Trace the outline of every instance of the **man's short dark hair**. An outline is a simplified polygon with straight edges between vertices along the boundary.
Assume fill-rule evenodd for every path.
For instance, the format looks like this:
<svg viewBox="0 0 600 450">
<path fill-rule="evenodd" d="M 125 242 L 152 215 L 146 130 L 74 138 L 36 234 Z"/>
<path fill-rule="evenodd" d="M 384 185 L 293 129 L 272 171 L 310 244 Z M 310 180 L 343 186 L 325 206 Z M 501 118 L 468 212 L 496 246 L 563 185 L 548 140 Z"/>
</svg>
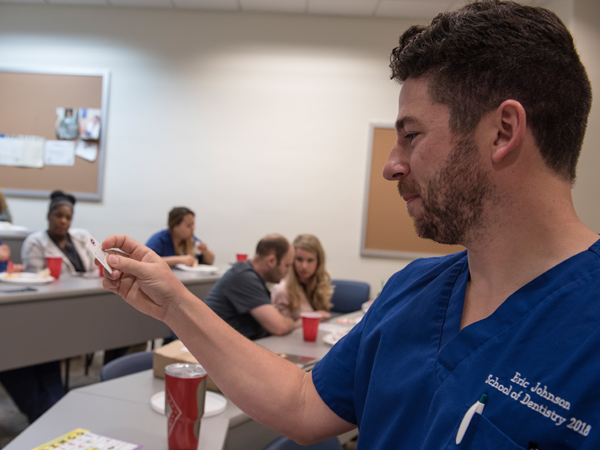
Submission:
<svg viewBox="0 0 600 450">
<path fill-rule="evenodd" d="M 574 183 L 577 163 L 583 142 L 592 97 L 589 79 L 576 51 L 571 34 L 559 18 L 552 12 L 542 8 L 525 6 L 510 1 L 482 0 L 468 5 L 456 11 L 439 14 L 429 26 L 412 26 L 401 36 L 399 46 L 393 50 L 391 57 L 392 78 L 402 82 L 409 78 L 428 77 L 430 95 L 434 101 L 448 106 L 450 111 L 450 128 L 454 133 L 463 136 L 473 132 L 484 114 L 495 109 L 505 100 L 512 99 L 521 103 L 526 112 L 528 125 L 547 165 L 556 173 Z"/>
<path fill-rule="evenodd" d="M 286 238 L 278 234 L 270 234 L 261 239 L 257 245 L 256 250 L 256 255 L 262 258 L 266 257 L 272 254 L 276 256 L 277 263 L 279 264 L 281 260 L 287 253 L 289 251 L 290 245 Z"/>
</svg>

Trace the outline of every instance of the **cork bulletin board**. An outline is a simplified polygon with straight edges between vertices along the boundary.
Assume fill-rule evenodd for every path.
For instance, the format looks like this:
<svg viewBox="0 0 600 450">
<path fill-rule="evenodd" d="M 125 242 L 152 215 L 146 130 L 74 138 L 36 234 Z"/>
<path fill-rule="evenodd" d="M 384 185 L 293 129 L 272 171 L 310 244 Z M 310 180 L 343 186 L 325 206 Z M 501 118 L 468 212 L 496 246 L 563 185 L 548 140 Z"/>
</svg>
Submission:
<svg viewBox="0 0 600 450">
<path fill-rule="evenodd" d="M 405 203 L 399 195 L 397 189 L 397 183 L 385 180 L 382 175 L 384 165 L 396 138 L 396 133 L 393 125 L 385 124 L 371 124 L 369 136 L 365 201 L 361 246 L 361 256 L 381 257 L 411 259 L 425 256 L 444 255 L 464 250 L 464 247 L 456 245 L 445 245 L 421 238 L 417 235 L 413 225 L 413 221 L 408 214 Z"/>
<path fill-rule="evenodd" d="M 71 193 L 80 199 L 101 201 L 102 194 L 105 152 L 109 81 L 109 72 L 104 70 L 81 71 L 77 70 L 54 70 L 10 68 L 0 66 L 0 134 L 10 135 L 38 136 L 48 140 L 57 140 L 55 124 L 57 117 L 57 108 L 92 108 L 101 111 L 101 126 L 97 145 L 98 151 L 95 160 L 91 161 L 76 157 L 73 166 L 59 165 L 45 165 L 41 167 L 25 167 L 0 165 L 0 187 L 5 194 L 10 196 L 37 197 L 47 198 L 52 190 L 59 189 Z"/>
</svg>

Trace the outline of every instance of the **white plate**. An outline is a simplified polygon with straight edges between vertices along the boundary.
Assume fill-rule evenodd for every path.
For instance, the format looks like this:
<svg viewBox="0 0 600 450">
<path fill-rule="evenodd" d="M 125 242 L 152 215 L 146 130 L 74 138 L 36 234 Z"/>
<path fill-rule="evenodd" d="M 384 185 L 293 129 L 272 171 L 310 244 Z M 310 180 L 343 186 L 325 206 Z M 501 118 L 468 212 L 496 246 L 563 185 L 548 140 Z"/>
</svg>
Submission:
<svg viewBox="0 0 600 450">
<path fill-rule="evenodd" d="M 359 317 L 351 318 L 342 317 L 335 319 L 335 322 L 339 324 L 348 325 L 355 325 L 359 323 L 362 319 L 362 316 Z"/>
<path fill-rule="evenodd" d="M 226 408 L 227 404 L 227 400 L 224 396 L 211 391 L 207 391 L 205 399 L 205 408 L 203 418 L 211 417 L 222 413 Z M 150 400 L 151 408 L 156 412 L 162 415 L 165 415 L 165 392 L 161 391 L 153 395 Z"/>
<path fill-rule="evenodd" d="M 0 280 L 7 283 L 32 285 L 36 284 L 46 284 L 51 282 L 55 280 L 55 278 L 50 276 L 46 277 L 40 277 L 35 273 L 24 272 L 12 274 L 12 276 L 6 272 L 2 272 L 0 275 Z"/>
<path fill-rule="evenodd" d="M 197 266 L 193 267 L 187 266 L 183 264 L 177 264 L 176 263 L 175 268 L 186 271 L 205 273 L 215 273 L 219 271 L 219 268 L 215 266 L 209 265 L 205 265 L 201 264 Z"/>
<path fill-rule="evenodd" d="M 347 330 L 340 332 L 336 332 L 328 334 L 323 337 L 323 341 L 324 343 L 332 346 L 334 345 L 350 331 L 351 330 Z"/>
</svg>

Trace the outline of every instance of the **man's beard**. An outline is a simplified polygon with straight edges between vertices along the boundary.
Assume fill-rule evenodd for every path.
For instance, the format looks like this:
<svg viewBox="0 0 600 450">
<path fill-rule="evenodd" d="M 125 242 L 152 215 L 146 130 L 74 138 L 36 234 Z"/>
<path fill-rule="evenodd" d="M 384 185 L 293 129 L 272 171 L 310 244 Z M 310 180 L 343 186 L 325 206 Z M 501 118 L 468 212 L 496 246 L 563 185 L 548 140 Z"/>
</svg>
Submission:
<svg viewBox="0 0 600 450">
<path fill-rule="evenodd" d="M 265 274 L 264 281 L 272 283 L 279 283 L 283 277 L 282 276 L 281 271 L 279 267 L 279 261 L 277 265 L 271 269 Z"/>
<path fill-rule="evenodd" d="M 457 143 L 447 160 L 446 164 L 432 179 L 428 180 L 425 190 L 421 191 L 416 183 L 405 182 L 400 180 L 398 184 L 398 190 L 401 196 L 405 194 L 419 194 L 424 208 L 418 216 L 413 216 L 415 228 L 420 237 L 433 240 L 445 244 L 465 244 L 479 235 L 482 231 L 482 219 L 486 200 L 493 196 L 494 189 L 487 175 L 482 168 L 477 148 L 472 138 L 468 137 Z"/>
</svg>

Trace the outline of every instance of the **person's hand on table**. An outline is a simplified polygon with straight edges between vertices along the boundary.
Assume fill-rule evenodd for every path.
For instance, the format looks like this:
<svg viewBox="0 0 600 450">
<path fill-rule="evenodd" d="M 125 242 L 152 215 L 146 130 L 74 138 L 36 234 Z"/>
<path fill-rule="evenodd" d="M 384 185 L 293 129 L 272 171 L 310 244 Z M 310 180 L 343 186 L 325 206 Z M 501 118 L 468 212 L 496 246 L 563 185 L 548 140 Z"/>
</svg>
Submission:
<svg viewBox="0 0 600 450">
<path fill-rule="evenodd" d="M 193 267 L 196 261 L 196 260 L 195 256 L 191 255 L 182 255 L 181 258 L 181 264 L 183 264 L 190 267 Z"/>
<path fill-rule="evenodd" d="M 125 235 L 109 236 L 102 244 L 103 250 L 118 249 L 129 255 L 113 251 L 107 259 L 108 264 L 114 269 L 112 275 L 105 269 L 103 270 L 104 278 L 102 282 L 105 289 L 120 296 L 135 308 L 142 312 L 160 320 L 164 320 L 170 304 L 178 299 L 186 289 L 177 278 L 167 264 L 153 251 Z"/>
<path fill-rule="evenodd" d="M 321 314 L 321 321 L 327 320 L 331 318 L 331 316 L 330 312 L 323 310 L 319 310 L 315 312 L 317 312 Z"/>
<path fill-rule="evenodd" d="M 195 252 L 199 255 L 203 255 L 202 262 L 204 264 L 210 265 L 213 264 L 215 256 L 213 252 L 209 249 L 207 244 L 204 242 L 195 241 Z"/>
</svg>

